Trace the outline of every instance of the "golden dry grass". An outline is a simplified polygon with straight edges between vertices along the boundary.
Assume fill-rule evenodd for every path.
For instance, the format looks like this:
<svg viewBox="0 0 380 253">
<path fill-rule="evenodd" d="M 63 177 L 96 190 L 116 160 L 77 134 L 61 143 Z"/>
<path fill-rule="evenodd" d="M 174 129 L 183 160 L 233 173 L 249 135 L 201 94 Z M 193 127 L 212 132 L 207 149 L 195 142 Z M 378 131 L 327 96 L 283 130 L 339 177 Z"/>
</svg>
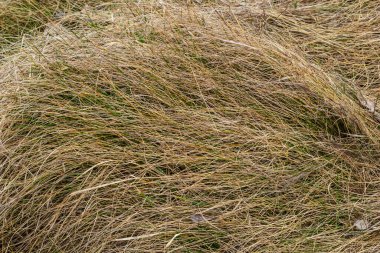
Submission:
<svg viewBox="0 0 380 253">
<path fill-rule="evenodd" d="M 0 72 L 1 97 L 0 150 L 0 247 L 2 252 L 379 252 L 380 131 L 376 100 L 378 89 L 380 5 L 375 0 L 355 1 L 289 1 L 222 2 L 218 1 L 115 1 L 71 8 L 55 19 L 46 19 L 20 39 L 20 27 L 13 25 L 15 42 L 4 44 Z M 360 219 L 368 225 L 359 230 L 353 225 Z M 12 12 L 11 17 L 18 19 L 20 14 Z"/>
</svg>

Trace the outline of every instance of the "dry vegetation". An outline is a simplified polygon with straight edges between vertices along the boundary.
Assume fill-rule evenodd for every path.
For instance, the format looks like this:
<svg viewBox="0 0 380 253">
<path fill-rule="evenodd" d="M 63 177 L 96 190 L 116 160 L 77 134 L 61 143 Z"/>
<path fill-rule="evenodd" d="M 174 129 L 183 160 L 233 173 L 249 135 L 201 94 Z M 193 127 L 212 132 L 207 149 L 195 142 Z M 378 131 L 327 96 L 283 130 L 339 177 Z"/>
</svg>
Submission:
<svg viewBox="0 0 380 253">
<path fill-rule="evenodd" d="M 237 1 L 82 1 L 41 1 L 23 0 L 0 3 L 1 56 L 0 65 L 0 252 L 333 252 L 380 252 L 380 126 L 376 103 L 380 80 L 380 4 L 377 0 Z"/>
</svg>

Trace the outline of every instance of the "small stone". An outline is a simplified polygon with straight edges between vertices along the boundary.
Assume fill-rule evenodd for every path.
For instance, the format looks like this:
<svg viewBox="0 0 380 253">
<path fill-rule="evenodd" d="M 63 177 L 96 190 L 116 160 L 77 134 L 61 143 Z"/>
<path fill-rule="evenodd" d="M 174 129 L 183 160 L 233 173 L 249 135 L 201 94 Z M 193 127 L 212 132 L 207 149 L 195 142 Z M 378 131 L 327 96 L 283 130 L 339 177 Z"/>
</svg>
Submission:
<svg viewBox="0 0 380 253">
<path fill-rule="evenodd" d="M 359 219 L 355 221 L 354 226 L 356 230 L 361 230 L 359 231 L 367 230 L 369 228 L 369 224 L 367 220 Z"/>
<path fill-rule="evenodd" d="M 212 219 L 201 214 L 193 214 L 192 216 L 191 214 L 191 219 L 194 223 L 198 223 L 205 222 L 210 220 Z"/>
</svg>

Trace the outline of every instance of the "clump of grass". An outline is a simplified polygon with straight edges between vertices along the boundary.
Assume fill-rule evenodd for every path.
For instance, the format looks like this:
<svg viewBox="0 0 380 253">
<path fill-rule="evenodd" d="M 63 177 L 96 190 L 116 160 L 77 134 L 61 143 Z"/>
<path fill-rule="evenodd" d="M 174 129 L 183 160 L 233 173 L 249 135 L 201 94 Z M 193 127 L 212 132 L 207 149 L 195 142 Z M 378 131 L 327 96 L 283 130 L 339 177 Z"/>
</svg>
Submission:
<svg viewBox="0 0 380 253">
<path fill-rule="evenodd" d="M 248 7 L 244 8 L 243 17 L 246 21 L 258 16 L 265 20 L 265 27 L 260 31 L 272 34 L 276 36 L 280 36 L 307 53 L 308 59 L 316 62 L 323 67 L 327 71 L 335 70 L 342 78 L 347 78 L 347 80 L 357 86 L 368 89 L 375 89 L 377 93 L 379 88 L 378 72 L 379 58 L 377 53 L 379 49 L 379 35 L 377 28 L 380 22 L 378 7 L 378 2 L 373 0 L 357 1 L 290 1 L 279 1 L 271 6 L 269 5 L 263 6 L 260 13 Z M 293 6 L 292 3 L 298 3 Z"/>
<path fill-rule="evenodd" d="M 0 2 L 0 46 L 6 46 L 19 40 L 23 35 L 32 34 L 42 29 L 47 22 L 57 21 L 66 15 L 79 11 L 86 6 L 95 6 L 108 1 L 86 0 L 73 1 L 69 0 L 47 0 L 43 1 L 35 0 L 17 0 L 7 1 L 8 0 Z"/>
<path fill-rule="evenodd" d="M 337 63 L 329 70 L 312 46 L 303 48 L 295 36 L 283 38 L 284 33 L 292 34 L 293 27 L 306 27 L 307 22 L 292 15 L 285 19 L 267 20 L 269 13 L 282 10 L 282 5 L 231 5 L 215 2 L 195 3 L 146 1 L 138 3 L 115 3 L 106 9 L 89 11 L 91 25 L 78 12 L 59 22 L 47 23 L 43 32 L 18 44 L 18 52 L 2 60 L 0 74 L 1 85 L 0 172 L 0 247 L 5 252 L 351 252 L 376 252 L 378 248 L 378 165 L 380 161 L 378 123 L 358 99 L 359 88 Z M 337 11 L 326 2 L 319 4 L 308 1 L 316 14 L 337 16 Z M 370 228 L 357 232 L 353 225 L 357 219 L 370 220 Z M 354 25 L 356 21 L 339 16 L 342 23 Z M 331 29 L 315 22 L 319 32 Z M 305 8 L 301 0 L 294 8 Z M 325 49 L 335 59 L 334 50 Z M 348 56 L 353 65 L 356 59 Z"/>
</svg>

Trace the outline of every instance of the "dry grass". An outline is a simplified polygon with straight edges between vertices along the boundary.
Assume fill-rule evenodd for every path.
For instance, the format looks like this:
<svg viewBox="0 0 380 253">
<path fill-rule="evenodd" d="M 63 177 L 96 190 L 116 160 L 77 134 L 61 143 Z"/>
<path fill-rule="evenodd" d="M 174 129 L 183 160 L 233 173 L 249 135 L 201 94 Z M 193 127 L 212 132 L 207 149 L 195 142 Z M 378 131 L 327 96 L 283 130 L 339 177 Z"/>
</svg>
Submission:
<svg viewBox="0 0 380 253">
<path fill-rule="evenodd" d="M 60 18 L 64 15 L 69 15 L 81 10 L 85 7 L 92 6 L 96 6 L 100 3 L 107 3 L 108 0 L 103 1 L 97 0 L 77 0 L 73 1 L 69 0 L 2 0 L 0 3 L 0 46 L 8 45 L 16 41 L 24 35 L 34 34 L 44 28 L 44 25 L 48 22 L 54 21 Z"/>
<path fill-rule="evenodd" d="M 380 129 L 375 105 L 371 111 L 368 93 L 375 100 L 378 88 L 380 6 L 375 0 L 355 1 L 310 1 L 253 1 L 245 4 L 210 1 L 203 2 L 167 1 L 114 2 L 98 6 L 73 9 L 53 20 L 45 19 L 40 30 L 14 43 L 1 61 L 0 76 L 1 93 L 0 154 L 0 252 L 379 252 Z M 359 219 L 367 221 L 370 227 L 356 231 L 353 224 Z M 23 27 L 13 26 L 17 35 Z M 9 18 L 20 18 L 16 13 Z"/>
</svg>

